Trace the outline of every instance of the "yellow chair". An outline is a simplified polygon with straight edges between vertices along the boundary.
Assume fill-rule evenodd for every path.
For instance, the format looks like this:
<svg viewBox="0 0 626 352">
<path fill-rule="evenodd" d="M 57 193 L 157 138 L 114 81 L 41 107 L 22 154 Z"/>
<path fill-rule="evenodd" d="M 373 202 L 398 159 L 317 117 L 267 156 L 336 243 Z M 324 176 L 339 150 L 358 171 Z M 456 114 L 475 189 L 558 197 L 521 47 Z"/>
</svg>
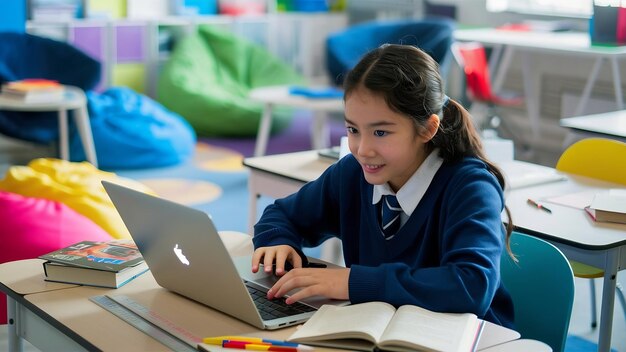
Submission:
<svg viewBox="0 0 626 352">
<path fill-rule="evenodd" d="M 590 138 L 579 141 L 573 144 L 565 150 L 557 162 L 556 169 L 563 172 L 618 184 L 626 186 L 626 143 L 615 140 L 596 138 Z M 591 298 L 592 329 L 597 326 L 596 311 L 596 302 L 594 278 L 601 278 L 605 275 L 602 269 L 574 261 L 570 261 L 575 277 L 590 278 Z M 626 315 L 626 302 L 622 288 L 618 282 L 616 292 Z"/>
</svg>

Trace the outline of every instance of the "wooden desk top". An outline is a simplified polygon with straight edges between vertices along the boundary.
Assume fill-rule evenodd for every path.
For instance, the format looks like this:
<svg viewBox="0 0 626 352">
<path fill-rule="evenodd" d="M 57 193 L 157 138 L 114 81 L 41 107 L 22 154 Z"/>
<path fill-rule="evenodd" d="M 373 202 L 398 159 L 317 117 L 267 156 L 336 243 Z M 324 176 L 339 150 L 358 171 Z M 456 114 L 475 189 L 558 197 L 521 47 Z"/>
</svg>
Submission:
<svg viewBox="0 0 626 352">
<path fill-rule="evenodd" d="M 44 281 L 43 261 L 38 259 L 25 260 L 5 263 L 0 265 L 0 282 L 18 294 L 24 295 L 57 290 L 61 290 L 76 287 L 80 285 L 75 285 L 51 282 Z"/>
</svg>

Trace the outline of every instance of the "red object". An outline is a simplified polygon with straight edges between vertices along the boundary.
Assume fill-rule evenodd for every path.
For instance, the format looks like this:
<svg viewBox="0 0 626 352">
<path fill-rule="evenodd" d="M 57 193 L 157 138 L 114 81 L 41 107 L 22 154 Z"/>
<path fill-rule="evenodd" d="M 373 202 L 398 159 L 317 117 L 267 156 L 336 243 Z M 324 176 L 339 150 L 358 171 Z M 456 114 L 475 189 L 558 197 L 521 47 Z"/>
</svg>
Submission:
<svg viewBox="0 0 626 352">
<path fill-rule="evenodd" d="M 248 350 L 275 351 L 280 352 L 298 352 L 298 349 L 296 347 L 278 346 L 273 345 L 269 344 L 252 342 L 240 341 L 235 341 L 229 340 L 231 341 L 224 341 L 221 346 L 225 348 L 230 348 Z"/>
<path fill-rule="evenodd" d="M 108 241 L 112 239 L 110 235 L 94 222 L 65 205 L 59 202 L 41 198 L 27 197 L 17 194 L 0 190 L 0 223 L 2 227 L 0 234 L 0 240 L 2 247 L 0 254 L 0 263 L 35 258 L 39 256 L 70 245 L 83 240 Z M 0 293 L 0 324 L 6 324 L 7 314 L 6 294 Z"/>
<path fill-rule="evenodd" d="M 618 10 L 616 29 L 616 40 L 618 44 L 626 44 L 626 8 L 621 6 Z"/>
<path fill-rule="evenodd" d="M 452 45 L 453 54 L 463 69 L 465 75 L 469 98 L 474 101 L 478 101 L 489 104 L 500 105 L 507 105 L 511 106 L 520 104 L 524 101 L 522 97 L 505 98 L 494 94 L 492 90 L 489 69 L 484 46 L 478 42 L 457 42 Z"/>
<path fill-rule="evenodd" d="M 508 24 L 504 24 L 496 28 L 499 30 L 520 31 L 522 31 L 527 32 L 532 30 L 531 26 L 529 24 L 519 23 L 512 23 Z"/>
</svg>

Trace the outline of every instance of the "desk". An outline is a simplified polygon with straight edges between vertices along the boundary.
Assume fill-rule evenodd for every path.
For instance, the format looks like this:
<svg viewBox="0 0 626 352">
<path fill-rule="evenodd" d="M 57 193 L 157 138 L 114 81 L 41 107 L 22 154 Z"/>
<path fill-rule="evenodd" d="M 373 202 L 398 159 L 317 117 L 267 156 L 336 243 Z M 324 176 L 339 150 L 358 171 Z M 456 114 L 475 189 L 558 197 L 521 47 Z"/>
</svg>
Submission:
<svg viewBox="0 0 626 352">
<path fill-rule="evenodd" d="M 264 108 L 260 122 L 257 135 L 254 156 L 261 156 L 265 154 L 271 128 L 273 105 L 281 105 L 296 108 L 309 109 L 315 112 L 314 114 L 311 138 L 313 149 L 319 149 L 328 147 L 330 137 L 327 124 L 327 112 L 343 112 L 343 99 L 339 98 L 322 99 L 316 98 L 308 98 L 303 96 L 293 95 L 289 94 L 289 87 L 285 86 L 272 86 L 257 88 L 250 91 L 249 99 L 260 102 L 264 104 Z"/>
<path fill-rule="evenodd" d="M 250 202 L 248 223 L 249 227 L 248 233 L 253 234 L 253 227 L 257 220 L 257 200 L 259 196 L 263 195 L 274 198 L 282 198 L 298 191 L 305 183 L 318 178 L 335 160 L 328 158 L 319 156 L 316 151 L 306 151 L 291 153 L 257 157 L 245 158 L 242 164 L 250 169 L 250 174 L 248 180 L 249 202 Z"/>
<path fill-rule="evenodd" d="M 617 271 L 626 269 L 626 224 L 594 223 L 582 210 L 561 205 L 549 204 L 552 215 L 527 205 L 527 198 L 542 200 L 547 197 L 570 194 L 583 191 L 591 192 L 621 187 L 616 185 L 576 176 L 568 176 L 566 180 L 515 189 L 506 192 L 506 203 L 512 213 L 514 224 L 517 230 L 537 236 L 554 244 L 570 259 L 601 268 L 605 271 L 600 321 L 599 351 L 610 351 Z M 316 151 L 308 151 L 244 159 L 244 164 L 251 169 L 249 184 L 251 196 L 251 207 L 254 206 L 254 216 L 249 217 L 252 225 L 256 220 L 256 195 L 261 194 L 276 197 L 290 193 L 305 183 L 318 177 L 333 161 L 318 157 Z M 518 170 L 528 163 L 517 161 L 501 164 L 504 174 L 509 169 Z"/>
<path fill-rule="evenodd" d="M 88 161 L 97 167 L 97 159 L 87 108 L 87 101 L 84 93 L 80 88 L 69 86 L 65 86 L 66 93 L 64 98 L 61 102 L 39 103 L 25 103 L 18 100 L 5 98 L 0 95 L 0 110 L 27 111 L 31 112 L 58 111 L 59 145 L 60 157 L 65 160 L 69 160 L 69 139 L 67 111 L 74 110 L 74 118 L 85 152 Z"/>
<path fill-rule="evenodd" d="M 149 271 L 119 289 L 105 289 L 93 287 L 46 283 L 43 279 L 42 260 L 33 259 L 0 264 L 0 289 L 9 295 L 9 318 L 13 322 L 9 335 L 9 351 L 21 351 L 21 338 L 26 339 L 41 350 L 62 351 L 70 350 L 143 351 L 162 351 L 167 349 L 156 340 L 136 329 L 130 327 L 122 320 L 89 301 L 89 297 L 100 295 L 125 295 L 168 320 L 176 326 L 196 336 L 239 335 L 259 336 L 276 339 L 284 339 L 293 333 L 295 327 L 272 331 L 261 331 L 249 325 L 159 287 Z M 479 344 L 479 350 L 516 339 L 520 335 L 509 329 L 487 323 Z M 250 254 L 251 249 L 250 236 L 243 234 L 221 234 L 232 255 Z M 536 347 L 536 342 L 528 346 Z M 321 348 L 316 350 L 329 351 Z"/>
<path fill-rule="evenodd" d="M 574 140 L 576 133 L 580 133 L 594 137 L 602 137 L 620 140 L 626 142 L 626 109 L 617 111 L 591 115 L 587 115 L 561 119 L 560 126 L 568 128 L 570 132 L 564 142 L 564 148 L 568 146 Z"/>
<path fill-rule="evenodd" d="M 499 30 L 492 28 L 486 29 L 461 29 L 454 32 L 455 39 L 461 41 L 477 41 L 495 47 L 490 60 L 490 66 L 494 75 L 494 91 L 498 91 L 501 87 L 513 56 L 516 50 L 521 53 L 521 65 L 525 98 L 530 125 L 535 139 L 540 137 L 540 127 L 539 123 L 540 115 L 539 106 L 540 89 L 536 89 L 537 83 L 536 74 L 532 71 L 531 53 L 539 53 L 581 56 L 595 58 L 594 66 L 590 72 L 581 97 L 574 114 L 575 116 L 582 115 L 590 97 L 593 86 L 604 63 L 607 62 L 611 65 L 616 104 L 619 110 L 624 108 L 622 96 L 621 79 L 618 62 L 619 59 L 626 57 L 626 46 L 593 46 L 590 41 L 589 34 L 585 32 L 543 32 Z"/>
</svg>

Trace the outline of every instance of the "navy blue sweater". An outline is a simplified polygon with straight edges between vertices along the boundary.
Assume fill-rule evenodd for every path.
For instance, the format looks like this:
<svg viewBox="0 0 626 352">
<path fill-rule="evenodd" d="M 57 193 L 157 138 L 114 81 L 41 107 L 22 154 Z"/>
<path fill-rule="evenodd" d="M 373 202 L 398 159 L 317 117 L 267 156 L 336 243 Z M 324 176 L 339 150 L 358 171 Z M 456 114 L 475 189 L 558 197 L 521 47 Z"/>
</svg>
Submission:
<svg viewBox="0 0 626 352">
<path fill-rule="evenodd" d="M 384 240 L 377 215 L 377 205 L 372 204 L 373 186 L 366 181 L 360 166 L 353 156 L 348 155 L 327 169 L 320 178 L 305 185 L 297 193 L 276 201 L 266 208 L 260 220 L 255 226 L 254 248 L 284 244 L 292 246 L 302 255 L 302 246 L 317 246 L 332 235 L 341 238 L 346 266 L 351 268 L 349 280 L 349 298 L 352 303 L 383 301 L 397 306 L 410 304 L 441 312 L 471 312 L 486 320 L 508 327 L 513 327 L 513 307 L 511 299 L 500 281 L 500 259 L 504 246 L 504 229 L 500 217 L 504 204 L 502 190 L 495 177 L 489 173 L 484 163 L 477 159 L 469 158 L 457 163 L 444 163 L 438 171 L 424 196 L 411 216 L 391 240 Z"/>
</svg>

